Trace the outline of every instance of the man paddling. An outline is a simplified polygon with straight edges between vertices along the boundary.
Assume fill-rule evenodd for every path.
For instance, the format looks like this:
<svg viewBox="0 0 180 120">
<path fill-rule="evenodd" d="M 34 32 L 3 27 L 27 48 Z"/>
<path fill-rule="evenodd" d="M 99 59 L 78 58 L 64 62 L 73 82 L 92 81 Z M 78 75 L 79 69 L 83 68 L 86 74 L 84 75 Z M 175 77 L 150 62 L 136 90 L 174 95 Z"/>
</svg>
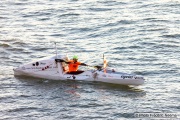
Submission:
<svg viewBox="0 0 180 120">
<path fill-rule="evenodd" d="M 74 55 L 76 56 L 73 56 L 73 60 L 69 60 L 69 61 L 65 63 L 69 64 L 69 71 L 67 72 L 74 72 L 78 70 L 79 65 L 88 66 L 88 65 L 84 63 L 78 62 L 78 56 Z"/>
<path fill-rule="evenodd" d="M 79 58 L 75 55 L 74 57 L 73 55 L 73 59 L 68 61 L 66 61 L 61 59 L 57 59 L 54 61 L 59 62 L 66 62 L 64 63 L 68 64 L 68 69 L 67 73 L 74 73 L 72 72 L 76 73 L 74 72 L 78 71 L 78 69 L 79 65 L 88 66 L 87 64 L 79 62 L 78 59 Z"/>
</svg>

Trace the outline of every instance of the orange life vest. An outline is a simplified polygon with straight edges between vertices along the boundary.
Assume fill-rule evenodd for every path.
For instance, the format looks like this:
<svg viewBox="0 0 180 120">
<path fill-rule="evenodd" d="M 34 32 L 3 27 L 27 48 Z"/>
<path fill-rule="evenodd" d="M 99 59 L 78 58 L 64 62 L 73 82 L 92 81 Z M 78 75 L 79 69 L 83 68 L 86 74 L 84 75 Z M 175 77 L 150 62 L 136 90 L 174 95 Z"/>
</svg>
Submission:
<svg viewBox="0 0 180 120">
<path fill-rule="evenodd" d="M 68 61 L 70 62 L 69 65 L 69 72 L 76 71 L 78 70 L 78 66 L 82 63 L 80 62 L 75 62 L 72 60 Z"/>
</svg>

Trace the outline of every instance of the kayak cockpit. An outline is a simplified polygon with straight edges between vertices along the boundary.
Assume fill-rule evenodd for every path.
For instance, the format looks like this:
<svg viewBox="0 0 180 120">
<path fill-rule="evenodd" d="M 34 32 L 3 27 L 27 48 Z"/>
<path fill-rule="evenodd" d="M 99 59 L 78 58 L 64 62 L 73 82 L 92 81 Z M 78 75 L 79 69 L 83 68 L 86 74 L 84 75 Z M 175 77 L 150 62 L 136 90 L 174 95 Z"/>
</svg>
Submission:
<svg viewBox="0 0 180 120">
<path fill-rule="evenodd" d="M 65 74 L 69 74 L 76 75 L 83 73 L 85 71 L 77 70 L 79 71 L 74 71 L 68 72 Z"/>
</svg>

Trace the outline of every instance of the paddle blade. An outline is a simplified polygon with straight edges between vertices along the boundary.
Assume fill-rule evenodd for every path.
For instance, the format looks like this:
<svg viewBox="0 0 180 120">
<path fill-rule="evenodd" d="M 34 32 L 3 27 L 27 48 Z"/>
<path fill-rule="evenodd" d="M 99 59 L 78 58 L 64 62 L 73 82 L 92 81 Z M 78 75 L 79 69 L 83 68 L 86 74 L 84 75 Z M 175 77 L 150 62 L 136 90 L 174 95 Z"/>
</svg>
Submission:
<svg viewBox="0 0 180 120">
<path fill-rule="evenodd" d="M 107 66 L 108 61 L 107 61 L 105 57 L 104 56 L 103 64 L 103 68 L 106 68 Z"/>
<path fill-rule="evenodd" d="M 103 59 L 104 57 L 103 61 L 103 65 L 104 73 L 106 73 L 106 69 L 105 68 L 107 67 L 107 63 L 108 63 L 105 57 L 104 56 L 103 54 Z"/>
</svg>

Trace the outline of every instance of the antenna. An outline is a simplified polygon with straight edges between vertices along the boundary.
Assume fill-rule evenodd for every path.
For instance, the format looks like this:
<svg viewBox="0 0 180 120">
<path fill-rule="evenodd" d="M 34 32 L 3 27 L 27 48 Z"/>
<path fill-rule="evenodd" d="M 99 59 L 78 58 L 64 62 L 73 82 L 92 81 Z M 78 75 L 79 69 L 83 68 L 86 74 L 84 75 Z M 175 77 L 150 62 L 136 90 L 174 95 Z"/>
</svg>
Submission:
<svg viewBox="0 0 180 120">
<path fill-rule="evenodd" d="M 104 59 L 105 61 L 104 53 L 103 55 L 103 69 L 104 67 Z"/>
</svg>

